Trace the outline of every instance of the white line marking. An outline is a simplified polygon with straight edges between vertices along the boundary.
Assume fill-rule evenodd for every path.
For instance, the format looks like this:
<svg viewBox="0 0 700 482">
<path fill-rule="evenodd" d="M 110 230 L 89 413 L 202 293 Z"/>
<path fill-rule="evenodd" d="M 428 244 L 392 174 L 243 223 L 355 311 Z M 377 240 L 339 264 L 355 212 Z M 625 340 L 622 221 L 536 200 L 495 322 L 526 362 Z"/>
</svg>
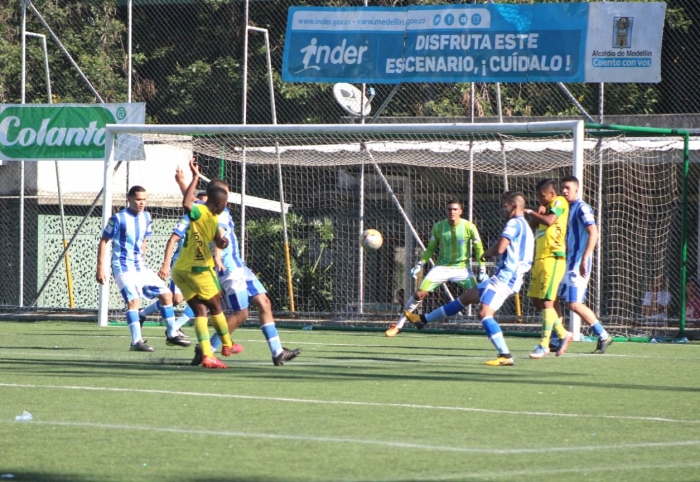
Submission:
<svg viewBox="0 0 700 482">
<path fill-rule="evenodd" d="M 72 386 L 25 384 L 0 383 L 0 387 L 95 391 L 130 393 L 157 394 L 234 399 L 294 403 L 299 403 L 329 405 L 364 406 L 388 408 L 397 408 L 420 409 L 485 413 L 504 415 L 518 415 L 556 417 L 581 418 L 606 419 L 689 424 L 700 424 L 700 420 L 687 420 L 656 417 L 628 416 L 611 415 L 521 411 L 486 409 L 466 407 L 420 405 L 412 404 L 344 401 L 309 399 L 300 399 L 281 397 L 272 397 L 194 392 L 106 387 Z"/>
<path fill-rule="evenodd" d="M 433 451 L 500 455 L 535 454 L 558 452 L 601 451 L 635 449 L 681 447 L 690 447 L 700 445 L 700 440 L 622 444 L 593 446 L 548 447 L 527 449 L 516 449 L 459 447 L 364 439 L 336 437 L 320 437 L 282 434 L 243 432 L 220 430 L 190 429 L 166 427 L 148 427 L 139 425 L 107 424 L 86 422 L 38 421 L 34 420 L 26 424 L 73 427 L 80 427 L 110 430 L 124 430 L 158 432 L 189 435 L 226 436 L 266 439 L 304 441 L 309 442 L 372 445 L 377 445 L 395 448 L 428 450 Z M 17 422 L 1 420 L 0 422 L 8 424 Z"/>
</svg>

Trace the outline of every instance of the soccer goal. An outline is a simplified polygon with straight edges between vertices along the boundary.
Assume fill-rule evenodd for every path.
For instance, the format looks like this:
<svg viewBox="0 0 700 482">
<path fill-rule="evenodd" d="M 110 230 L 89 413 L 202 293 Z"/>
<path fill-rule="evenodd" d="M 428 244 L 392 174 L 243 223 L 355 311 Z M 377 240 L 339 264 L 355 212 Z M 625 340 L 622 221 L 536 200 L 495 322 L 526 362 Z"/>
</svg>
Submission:
<svg viewBox="0 0 700 482">
<path fill-rule="evenodd" d="M 559 179 L 572 174 L 581 180 L 583 198 L 595 209 L 602 235 L 589 288 L 589 304 L 614 333 L 628 335 L 644 329 L 646 321 L 642 307 L 646 287 L 655 276 L 662 275 L 672 296 L 680 296 L 679 259 L 673 259 L 674 243 L 681 243 L 679 209 L 682 198 L 683 163 L 674 139 L 636 140 L 621 132 L 585 131 L 583 121 L 494 124 L 250 125 L 108 126 L 106 136 L 103 225 L 116 207 L 123 205 L 123 192 L 115 193 L 111 172 L 116 161 L 141 158 L 129 136 L 143 136 L 146 147 L 146 164 L 156 161 L 148 157 L 148 146 L 166 146 L 183 153 L 182 158 L 197 155 L 207 177 L 221 177 L 229 183 L 233 197 L 231 207 L 245 259 L 270 293 L 279 323 L 308 323 L 337 327 L 383 327 L 397 318 L 404 303 L 420 283 L 407 274 L 428 242 L 431 225 L 445 217 L 444 206 L 453 198 L 463 203 L 463 217 L 475 222 L 486 245 L 498 240 L 503 224 L 499 210 L 504 190 L 524 192 L 530 207 L 537 208 L 535 186 L 542 178 Z M 498 313 L 507 331 L 539 331 L 539 316 L 524 295 L 528 280 L 520 297 L 509 301 Z M 176 196 L 169 201 L 152 201 L 150 211 L 165 233 L 182 213 Z M 107 324 L 109 313 L 122 313 L 122 302 L 113 287 L 101 290 L 99 308 L 101 324 Z M 441 330 L 480 330 L 474 310 L 437 325 Z M 367 228 L 379 229 L 385 239 L 382 248 L 372 254 L 362 250 L 358 236 Z M 446 286 L 428 296 L 421 309 L 434 309 L 459 293 L 457 286 Z M 151 245 L 147 254 L 157 259 L 163 252 Z M 660 232 L 659 223 L 678 227 Z M 157 182 L 170 182 L 170 173 Z M 578 332 L 577 319 L 570 325 Z"/>
</svg>

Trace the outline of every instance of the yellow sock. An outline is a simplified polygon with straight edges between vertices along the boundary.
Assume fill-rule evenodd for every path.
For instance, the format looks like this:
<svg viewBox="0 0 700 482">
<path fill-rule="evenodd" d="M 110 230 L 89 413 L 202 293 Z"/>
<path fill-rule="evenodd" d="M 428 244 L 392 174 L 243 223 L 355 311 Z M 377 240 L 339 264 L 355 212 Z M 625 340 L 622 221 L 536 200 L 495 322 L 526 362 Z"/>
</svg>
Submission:
<svg viewBox="0 0 700 482">
<path fill-rule="evenodd" d="M 204 356 L 213 356 L 211 345 L 209 340 L 208 319 L 207 317 L 195 317 L 195 332 Z"/>
<path fill-rule="evenodd" d="M 559 320 L 555 310 L 552 308 L 548 309 L 543 309 L 541 313 L 542 321 L 542 337 L 540 341 L 540 347 L 548 348 L 550 341 L 551 336 L 551 332 L 555 324 Z"/>
<path fill-rule="evenodd" d="M 554 324 L 553 328 L 557 335 L 560 340 L 564 340 L 567 334 L 567 331 L 563 325 L 563 318 L 561 317 L 557 319 L 557 320 Z"/>
<path fill-rule="evenodd" d="M 228 327 L 225 316 L 223 312 L 216 315 L 211 315 L 210 318 L 212 325 L 221 339 L 223 346 L 230 347 L 232 346 L 232 341 L 229 334 Z"/>
</svg>

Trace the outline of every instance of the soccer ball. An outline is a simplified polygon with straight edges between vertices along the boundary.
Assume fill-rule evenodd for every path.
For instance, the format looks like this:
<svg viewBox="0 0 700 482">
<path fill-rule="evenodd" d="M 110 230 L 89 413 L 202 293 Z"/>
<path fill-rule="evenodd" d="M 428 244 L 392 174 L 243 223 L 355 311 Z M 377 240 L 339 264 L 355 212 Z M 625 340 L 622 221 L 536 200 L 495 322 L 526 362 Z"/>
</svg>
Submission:
<svg viewBox="0 0 700 482">
<path fill-rule="evenodd" d="M 380 232 L 374 229 L 367 229 L 362 233 L 361 240 L 361 244 L 364 250 L 369 252 L 373 252 L 377 250 L 382 246 L 383 242 L 383 238 Z"/>
</svg>

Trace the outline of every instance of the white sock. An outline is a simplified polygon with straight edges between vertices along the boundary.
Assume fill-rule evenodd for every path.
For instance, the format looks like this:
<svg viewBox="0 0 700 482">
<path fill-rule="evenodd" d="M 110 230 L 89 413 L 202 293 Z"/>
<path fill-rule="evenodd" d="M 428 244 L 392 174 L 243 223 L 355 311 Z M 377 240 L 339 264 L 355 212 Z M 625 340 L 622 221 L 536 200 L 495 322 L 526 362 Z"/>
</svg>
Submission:
<svg viewBox="0 0 700 482">
<path fill-rule="evenodd" d="M 404 306 L 404 310 L 410 312 L 408 313 L 413 313 L 417 308 L 421 304 L 422 300 L 416 300 L 414 296 L 411 296 Z M 402 313 L 397 324 L 397 328 L 402 329 L 405 324 L 407 320 L 404 314 Z"/>
</svg>

